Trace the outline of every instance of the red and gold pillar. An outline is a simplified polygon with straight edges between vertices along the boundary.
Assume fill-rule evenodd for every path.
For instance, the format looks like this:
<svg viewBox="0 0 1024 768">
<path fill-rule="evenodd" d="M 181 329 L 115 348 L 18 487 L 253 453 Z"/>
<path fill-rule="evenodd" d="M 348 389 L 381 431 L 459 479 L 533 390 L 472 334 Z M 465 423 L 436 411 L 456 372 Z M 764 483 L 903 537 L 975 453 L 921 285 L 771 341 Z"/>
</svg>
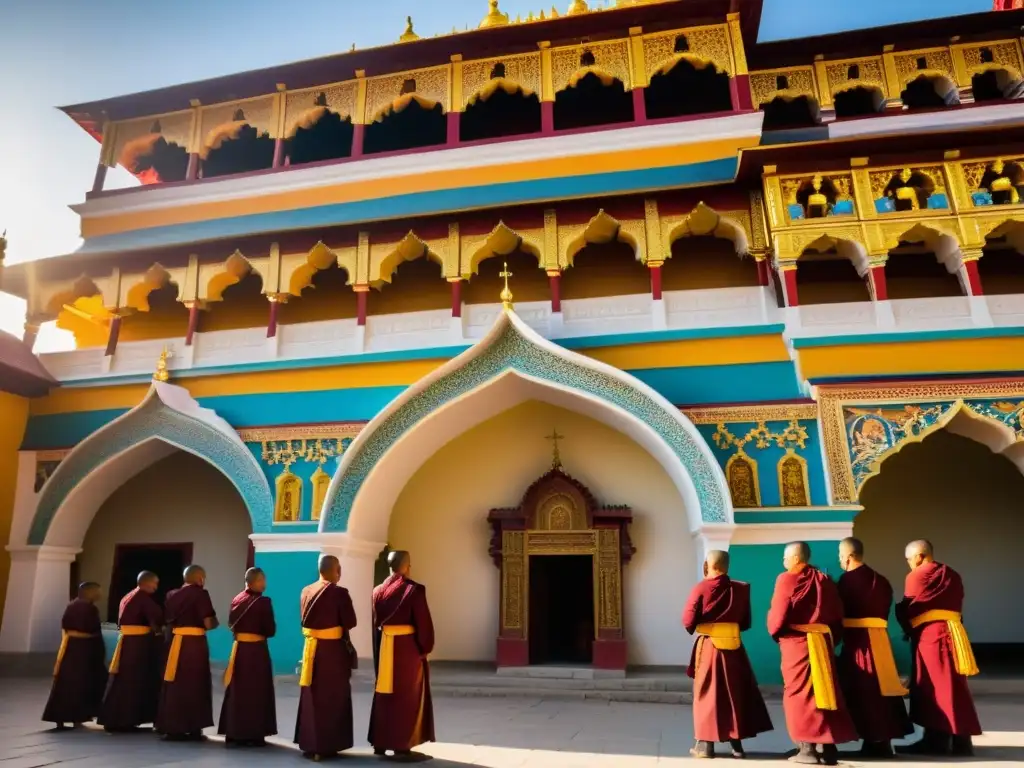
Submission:
<svg viewBox="0 0 1024 768">
<path fill-rule="evenodd" d="M 888 300 L 887 288 L 885 272 L 886 260 L 871 260 L 866 277 L 870 294 L 874 301 L 884 301 Z"/>
<path fill-rule="evenodd" d="M 554 134 L 554 105 L 555 95 L 553 75 L 552 55 L 549 41 L 542 41 L 538 43 L 541 53 L 541 131 L 543 135 Z"/>
<path fill-rule="evenodd" d="M 354 288 L 357 298 L 357 324 L 360 326 L 365 326 L 367 321 L 367 312 L 368 294 L 370 289 L 370 285 L 355 285 Z"/>
<path fill-rule="evenodd" d="M 462 314 L 462 286 L 463 282 L 461 278 L 448 278 L 451 288 L 451 305 L 453 318 L 461 318 Z"/>
<path fill-rule="evenodd" d="M 961 249 L 962 273 L 961 279 L 966 291 L 969 296 L 980 296 L 984 295 L 984 291 L 979 269 L 979 261 L 984 254 L 981 248 Z"/>
<path fill-rule="evenodd" d="M 269 311 L 267 331 L 267 338 L 275 338 L 277 333 L 279 316 L 279 305 L 287 302 L 288 294 L 276 293 L 266 294 L 270 305 Z"/>
<path fill-rule="evenodd" d="M 562 312 L 561 301 L 560 276 L 560 270 L 548 269 L 547 274 L 549 278 L 549 282 L 551 298 L 551 309 L 553 313 L 558 313 Z"/>
<path fill-rule="evenodd" d="M 662 300 L 662 270 L 663 262 L 650 260 L 646 263 L 650 271 L 651 285 L 651 292 L 653 300 L 658 301 Z"/>
<path fill-rule="evenodd" d="M 784 304 L 788 307 L 794 307 L 799 306 L 799 301 L 797 279 L 797 264 L 795 260 L 792 261 L 780 262 L 777 266 L 783 288 L 784 296 Z"/>
</svg>

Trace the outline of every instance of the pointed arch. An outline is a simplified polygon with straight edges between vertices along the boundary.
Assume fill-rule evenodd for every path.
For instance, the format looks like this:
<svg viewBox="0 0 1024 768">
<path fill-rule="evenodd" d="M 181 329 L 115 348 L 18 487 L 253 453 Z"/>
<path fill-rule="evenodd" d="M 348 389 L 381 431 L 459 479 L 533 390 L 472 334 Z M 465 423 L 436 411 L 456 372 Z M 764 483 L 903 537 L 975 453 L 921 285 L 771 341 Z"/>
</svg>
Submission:
<svg viewBox="0 0 1024 768">
<path fill-rule="evenodd" d="M 703 202 L 699 202 L 697 206 L 680 222 L 674 226 L 667 232 L 665 240 L 666 247 L 670 251 L 672 244 L 684 236 L 711 236 L 731 241 L 735 247 L 736 255 L 741 256 L 749 252 L 747 232 L 740 223 L 728 217 L 723 216 Z"/>
<path fill-rule="evenodd" d="M 960 104 L 958 87 L 951 77 L 944 72 L 932 69 L 920 69 L 910 74 L 904 81 L 904 88 L 900 95 L 901 99 L 906 107 L 912 109 L 916 107 L 936 107 Z"/>
<path fill-rule="evenodd" d="M 124 308 L 130 308 L 142 312 L 150 311 L 149 295 L 153 292 L 174 283 L 171 273 L 158 262 L 150 267 L 138 282 L 129 287 L 125 295 L 125 299 L 122 303 Z M 179 288 L 179 300 L 180 298 L 180 286 Z"/>
<path fill-rule="evenodd" d="M 83 273 L 64 288 L 53 294 L 46 302 L 45 306 L 48 314 L 56 315 L 60 313 L 65 305 L 73 304 L 79 299 L 86 299 L 99 296 L 101 305 L 113 305 L 117 301 L 110 301 L 111 297 L 105 296 L 95 280 Z"/>
<path fill-rule="evenodd" d="M 962 264 L 959 239 L 953 232 L 937 222 L 929 224 L 918 222 L 899 234 L 892 234 L 887 240 L 886 245 L 889 251 L 899 247 L 901 243 L 922 244 L 933 252 L 937 261 L 944 266 L 950 274 L 956 274 Z M 896 233 L 898 229 L 890 231 Z"/>
<path fill-rule="evenodd" d="M 589 244 L 604 244 L 617 241 L 626 243 L 632 247 L 637 260 L 646 261 L 645 244 L 641 242 L 638 232 L 625 230 L 622 222 L 609 215 L 603 208 L 598 213 L 585 225 L 564 228 L 564 233 L 560 240 L 566 242 L 561 255 L 563 266 L 572 266 L 576 255 Z"/>
<path fill-rule="evenodd" d="M 805 255 L 809 252 L 824 253 L 834 249 L 839 256 L 849 260 L 853 264 L 859 275 L 863 276 L 869 268 L 869 263 L 867 251 L 863 244 L 857 241 L 833 235 L 826 233 L 804 246 L 798 254 L 798 258 Z"/>
<path fill-rule="evenodd" d="M 503 221 L 499 221 L 493 230 L 481 241 L 467 243 L 469 254 L 461 268 L 462 277 L 467 279 L 474 275 L 478 274 L 480 263 L 494 256 L 506 256 L 520 249 L 536 258 L 539 266 L 543 266 L 543 255 L 541 243 L 535 238 L 527 234 L 522 234 L 508 227 Z"/>
<path fill-rule="evenodd" d="M 983 228 L 981 234 L 985 241 L 1003 238 L 1019 253 L 1024 254 L 1024 217 L 1012 217 L 1001 221 L 995 220 L 982 225 L 988 229 Z"/>
<path fill-rule="evenodd" d="M 396 270 L 404 262 L 416 260 L 424 256 L 440 265 L 444 270 L 444 257 L 433 248 L 430 243 L 422 239 L 411 230 L 397 243 L 381 244 L 377 245 L 371 244 L 370 251 L 370 262 L 369 281 L 371 285 L 378 287 L 384 283 L 390 283 Z"/>
<path fill-rule="evenodd" d="M 209 277 L 205 284 L 200 286 L 200 298 L 209 301 L 222 301 L 224 289 L 236 284 L 253 271 L 253 264 L 239 251 L 237 250 L 226 259 L 221 268 Z"/>
<path fill-rule="evenodd" d="M 347 248 L 339 250 L 332 249 L 319 240 L 305 256 L 305 260 L 300 264 L 286 277 L 289 293 L 299 297 L 304 289 L 312 285 L 313 279 L 317 272 L 328 268 L 335 263 L 346 272 L 346 285 L 353 285 L 356 271 L 356 253 L 354 248 Z"/>
<path fill-rule="evenodd" d="M 183 387 L 154 381 L 150 390 L 139 405 L 95 432 L 76 446 L 57 468 L 43 487 L 29 533 L 28 544 L 35 545 L 79 546 L 96 512 L 105 499 L 129 477 L 178 448 L 204 459 L 223 473 L 234 485 L 246 504 L 254 532 L 269 532 L 273 518 L 273 501 L 268 482 L 258 462 L 232 427 L 212 410 L 202 408 Z"/>
<path fill-rule="evenodd" d="M 539 398 L 590 415 L 619 429 L 648 450 L 664 467 L 682 496 L 691 531 L 733 522 L 732 507 L 723 471 L 694 425 L 658 393 L 625 372 L 567 350 L 541 338 L 511 311 L 502 312 L 484 339 L 404 391 L 371 421 L 347 450 L 329 487 L 320 531 L 343 531 L 364 539 L 385 535 L 392 506 L 403 486 L 428 456 L 454 436 L 522 400 Z"/>
</svg>

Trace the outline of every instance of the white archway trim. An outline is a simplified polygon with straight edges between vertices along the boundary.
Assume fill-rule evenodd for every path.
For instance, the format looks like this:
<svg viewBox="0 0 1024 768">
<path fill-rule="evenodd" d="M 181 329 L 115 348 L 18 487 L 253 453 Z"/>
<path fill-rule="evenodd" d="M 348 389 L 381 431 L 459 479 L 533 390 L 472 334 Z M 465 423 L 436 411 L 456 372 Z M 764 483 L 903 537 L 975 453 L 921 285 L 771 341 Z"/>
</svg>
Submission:
<svg viewBox="0 0 1024 768">
<path fill-rule="evenodd" d="M 218 469 L 233 483 L 245 502 L 255 531 L 270 531 L 273 518 L 273 500 L 268 482 L 258 462 L 232 427 L 216 413 L 199 405 L 183 387 L 155 381 L 140 404 L 95 432 L 76 446 L 61 463 L 43 487 L 28 536 L 29 545 L 53 544 L 79 546 L 94 515 L 107 496 L 130 477 L 176 449 L 187 451 L 205 460 Z"/>
<path fill-rule="evenodd" d="M 707 444 L 689 419 L 654 390 L 623 371 L 580 355 L 543 339 L 509 310 L 501 313 L 486 336 L 477 344 L 407 389 L 374 418 L 346 451 L 328 491 L 320 531 L 346 531 L 360 540 L 384 540 L 393 502 L 412 473 L 440 447 L 465 430 L 526 399 L 540 399 L 591 416 L 631 436 L 661 463 L 680 491 L 693 531 L 709 523 L 733 523 L 733 512 L 724 474 Z"/>
</svg>

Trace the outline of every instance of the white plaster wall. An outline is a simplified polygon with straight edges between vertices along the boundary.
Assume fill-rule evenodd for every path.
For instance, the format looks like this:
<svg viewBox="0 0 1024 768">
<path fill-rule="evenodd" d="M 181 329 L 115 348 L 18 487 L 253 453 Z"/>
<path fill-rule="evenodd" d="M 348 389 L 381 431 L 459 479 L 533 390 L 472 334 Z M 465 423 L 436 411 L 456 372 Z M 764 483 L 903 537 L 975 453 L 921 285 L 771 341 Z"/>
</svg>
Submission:
<svg viewBox="0 0 1024 768">
<path fill-rule="evenodd" d="M 631 536 L 638 552 L 624 571 L 624 609 L 631 664 L 685 664 L 690 645 L 680 625 L 682 605 L 697 576 L 696 556 L 681 498 L 669 477 L 651 456 L 627 437 L 597 421 L 545 403 L 530 400 L 483 423 L 448 443 L 426 462 L 409 481 L 394 505 L 389 528 L 389 545 L 412 552 L 413 577 L 426 584 L 437 635 L 436 660 L 493 661 L 498 627 L 499 571 L 488 555 L 491 530 L 485 519 L 490 508 L 516 506 L 529 485 L 551 468 L 551 444 L 545 438 L 555 426 L 566 438 L 560 442 L 564 469 L 591 489 L 600 503 L 631 505 L 635 517 Z"/>
<path fill-rule="evenodd" d="M 106 595 L 111 580 L 115 545 L 192 542 L 194 562 L 207 570 L 207 586 L 220 620 L 225 622 L 231 599 L 242 588 L 251 524 L 245 505 L 231 482 L 207 462 L 183 451 L 177 451 L 134 476 L 112 493 L 99 509 L 88 530 L 79 559 L 81 580 L 99 581 Z"/>
<path fill-rule="evenodd" d="M 977 643 L 1021 642 L 1024 637 L 1024 613 L 1011 609 L 1020 602 L 1019 587 L 1024 571 L 1020 561 L 1020 543 L 1024 538 L 1024 477 L 1009 460 L 991 453 L 987 447 L 960 436 L 940 431 L 919 444 L 911 444 L 884 462 L 881 473 L 866 484 L 860 498 L 866 509 L 857 516 L 853 533 L 865 542 L 867 562 L 891 579 L 897 599 L 901 597 L 908 568 L 902 554 L 906 543 L 917 538 L 927 538 L 935 545 L 936 558 L 954 568 L 963 576 L 966 594 L 964 617 L 971 640 Z"/>
</svg>

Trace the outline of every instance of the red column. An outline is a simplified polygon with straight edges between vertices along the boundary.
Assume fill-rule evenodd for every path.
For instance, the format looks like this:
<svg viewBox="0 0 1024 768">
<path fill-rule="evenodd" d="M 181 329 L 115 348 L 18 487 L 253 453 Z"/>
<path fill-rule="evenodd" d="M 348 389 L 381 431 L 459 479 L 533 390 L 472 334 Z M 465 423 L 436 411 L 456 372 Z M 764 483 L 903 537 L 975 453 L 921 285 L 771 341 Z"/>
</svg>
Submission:
<svg viewBox="0 0 1024 768">
<path fill-rule="evenodd" d="M 108 357 L 114 354 L 117 345 L 121 323 L 121 319 L 120 315 L 114 315 L 111 321 L 108 334 L 108 338 L 105 353 Z"/>
<path fill-rule="evenodd" d="M 785 305 L 791 307 L 795 307 L 799 305 L 796 266 L 789 267 L 784 267 L 780 269 L 785 295 Z"/>
<path fill-rule="evenodd" d="M 554 101 L 541 101 L 541 130 L 542 134 L 550 134 L 554 132 Z"/>
<path fill-rule="evenodd" d="M 969 295 L 976 296 L 980 296 L 984 294 L 983 287 L 978 266 L 978 261 L 974 259 L 963 261 L 963 266 L 967 280 L 967 284 L 969 291 Z"/>
<path fill-rule="evenodd" d="M 357 123 L 353 125 L 353 138 L 350 156 L 353 157 L 360 157 L 363 155 L 364 139 L 366 126 L 362 124 Z"/>
<path fill-rule="evenodd" d="M 646 122 L 647 118 L 644 94 L 645 94 L 645 89 L 641 87 L 634 87 L 632 91 L 632 99 L 634 115 L 634 122 Z"/>
<path fill-rule="evenodd" d="M 462 284 L 461 279 L 455 279 L 450 281 L 451 289 L 452 315 L 453 318 L 461 318 L 462 302 L 461 290 Z"/>
<path fill-rule="evenodd" d="M 355 286 L 354 290 L 357 292 L 357 322 L 359 326 L 365 326 L 367 319 L 367 302 L 369 286 Z"/>
<path fill-rule="evenodd" d="M 91 192 L 96 193 L 103 191 L 107 170 L 107 166 L 100 162 L 97 166 Z"/>
<path fill-rule="evenodd" d="M 460 122 L 461 112 L 453 111 L 447 113 L 446 117 L 447 121 L 446 146 L 456 146 L 460 141 Z"/>
<path fill-rule="evenodd" d="M 189 315 L 188 327 L 185 339 L 185 346 L 191 346 L 193 342 L 194 336 L 197 330 L 199 318 L 199 303 L 195 301 L 188 303 Z"/>
<path fill-rule="evenodd" d="M 280 301 L 277 295 L 269 294 L 268 299 L 270 303 L 270 307 L 267 331 L 267 338 L 273 338 L 276 336 L 278 321 L 278 309 Z"/>
<path fill-rule="evenodd" d="M 551 302 L 552 312 L 561 312 L 560 279 L 560 272 L 552 270 L 548 272 L 551 297 Z"/>
<path fill-rule="evenodd" d="M 189 155 L 188 164 L 186 174 L 186 180 L 195 180 L 198 176 L 200 161 L 199 155 L 196 152 Z"/>
<path fill-rule="evenodd" d="M 662 263 L 648 263 L 650 271 L 652 298 L 655 300 L 662 300 Z"/>
<path fill-rule="evenodd" d="M 766 286 L 770 285 L 770 267 L 767 258 L 761 258 L 756 260 L 757 271 L 759 284 L 761 286 Z"/>
<path fill-rule="evenodd" d="M 732 101 L 734 110 L 740 110 L 747 111 L 757 108 L 752 102 L 749 81 L 749 75 L 738 75 L 730 79 L 730 90 L 733 96 Z"/>
<path fill-rule="evenodd" d="M 272 165 L 273 168 L 278 168 L 284 165 L 284 140 L 280 137 L 275 139 L 274 155 Z"/>
<path fill-rule="evenodd" d="M 884 263 L 883 265 L 871 266 L 869 270 L 868 278 L 870 282 L 873 296 L 875 301 L 884 301 L 888 299 Z"/>
</svg>

